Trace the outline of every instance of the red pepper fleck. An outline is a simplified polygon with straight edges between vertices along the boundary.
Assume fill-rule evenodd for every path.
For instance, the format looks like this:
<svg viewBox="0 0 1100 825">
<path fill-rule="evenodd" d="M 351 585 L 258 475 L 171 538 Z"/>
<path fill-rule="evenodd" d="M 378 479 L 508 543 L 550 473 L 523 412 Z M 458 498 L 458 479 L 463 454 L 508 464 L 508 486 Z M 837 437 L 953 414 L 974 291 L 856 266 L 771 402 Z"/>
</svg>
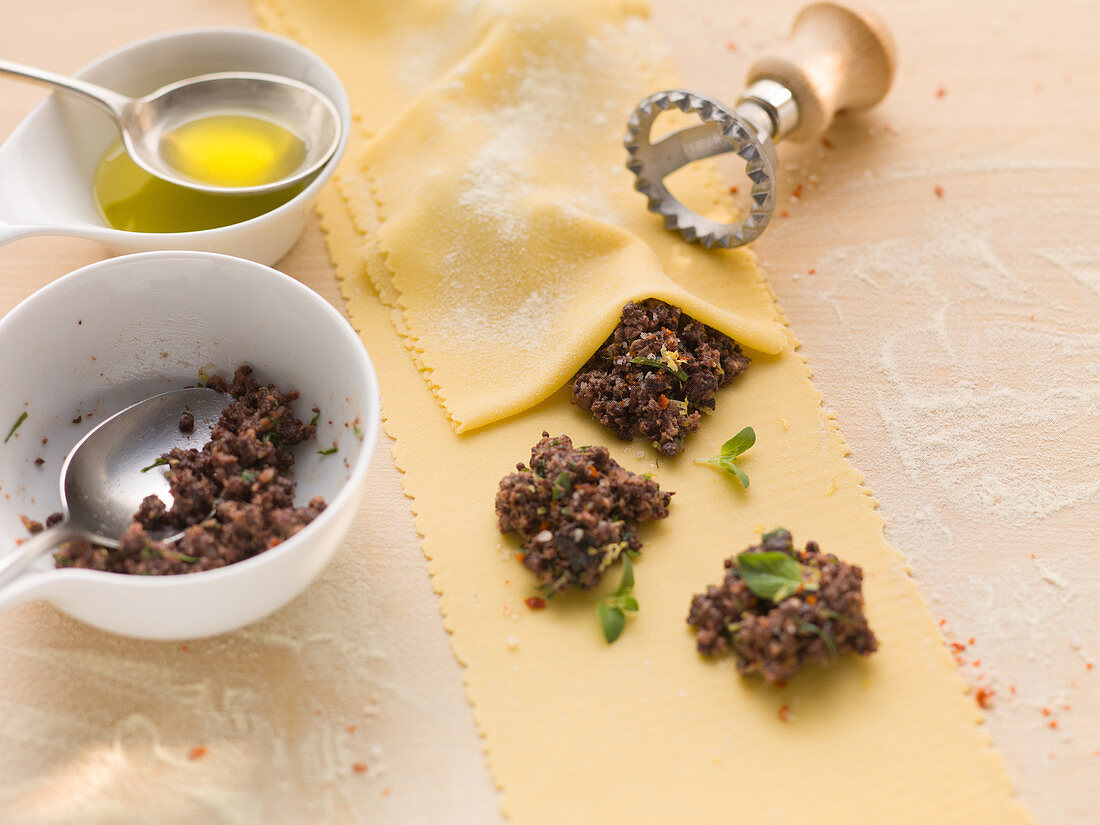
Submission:
<svg viewBox="0 0 1100 825">
<path fill-rule="evenodd" d="M 1058 725 L 1057 721 L 1052 719 L 1048 722 L 1048 727 L 1052 729 L 1057 729 Z"/>
<path fill-rule="evenodd" d="M 955 641 L 949 643 L 949 645 L 954 652 L 957 653 L 963 652 L 967 647 L 963 644 Z"/>
<path fill-rule="evenodd" d="M 943 86 L 939 86 L 935 92 L 935 97 L 938 99 L 942 99 L 947 93 L 947 89 Z"/>
<path fill-rule="evenodd" d="M 973 645 L 975 644 L 975 637 L 970 637 L 968 641 L 968 644 Z"/>
<path fill-rule="evenodd" d="M 524 554 L 521 552 L 515 552 L 515 560 L 522 563 L 524 559 Z"/>
<path fill-rule="evenodd" d="M 1093 663 L 1091 662 L 1087 662 L 1086 665 L 1086 669 L 1088 670 L 1092 670 L 1093 668 Z"/>
<path fill-rule="evenodd" d="M 938 623 L 940 627 L 944 627 L 945 626 L 947 621 L 945 618 L 941 618 Z"/>
<path fill-rule="evenodd" d="M 189 652 L 190 648 L 189 645 L 185 644 L 181 644 L 180 646 L 180 650 L 184 652 Z"/>
<path fill-rule="evenodd" d="M 189 754 L 189 759 L 196 760 L 205 757 L 209 752 L 208 748 L 204 746 L 197 746 L 192 748 Z"/>
<path fill-rule="evenodd" d="M 826 137 L 821 137 L 821 144 L 827 149 L 833 148 L 834 144 Z"/>
<path fill-rule="evenodd" d="M 1049 717 L 1051 714 L 1051 712 L 1049 708 L 1043 707 L 1041 710 L 1042 715 L 1045 717 Z"/>
<path fill-rule="evenodd" d="M 802 183 L 799 183 L 792 192 L 792 196 L 798 198 L 802 197 Z"/>
<path fill-rule="evenodd" d="M 936 185 L 933 190 L 936 196 L 942 198 L 944 194 L 944 188 L 940 185 Z"/>
<path fill-rule="evenodd" d="M 381 794 L 384 798 L 389 796 L 391 792 L 391 788 L 388 786 L 382 789 Z"/>
<path fill-rule="evenodd" d="M 1010 693 L 1013 695 L 1017 694 L 1016 693 L 1016 687 L 1013 683 L 1013 685 L 1010 685 Z"/>
<path fill-rule="evenodd" d="M 348 733 L 352 733 L 353 734 L 355 733 L 357 729 L 355 725 L 348 725 L 347 728 Z"/>
<path fill-rule="evenodd" d="M 788 684 L 786 680 L 778 680 L 774 683 L 774 687 L 778 690 L 785 689 Z"/>
<path fill-rule="evenodd" d="M 972 662 L 972 666 L 977 667 L 981 665 L 981 659 L 977 659 Z"/>
<path fill-rule="evenodd" d="M 666 409 L 669 403 L 669 399 L 663 394 L 660 394 L 658 400 L 658 405 L 661 410 Z"/>
<path fill-rule="evenodd" d="M 784 722 L 789 722 L 791 719 L 791 715 L 790 708 L 785 704 L 779 707 L 778 713 L 779 719 Z"/>
<path fill-rule="evenodd" d="M 728 190 L 730 194 L 737 194 L 739 190 L 738 186 L 734 185 L 731 185 Z"/>
<path fill-rule="evenodd" d="M 812 275 L 816 273 L 816 269 L 814 268 L 810 268 L 807 274 Z"/>
<path fill-rule="evenodd" d="M 545 599 L 541 597 L 530 597 L 525 600 L 525 604 L 532 610 L 539 610 L 547 608 L 547 603 Z"/>
<path fill-rule="evenodd" d="M 365 763 L 357 762 L 352 765 L 353 771 L 358 774 L 364 774 L 368 772 L 368 767 Z"/>
<path fill-rule="evenodd" d="M 726 42 L 726 48 L 731 51 L 737 51 L 738 48 L 735 42 L 731 40 Z"/>
<path fill-rule="evenodd" d="M 785 218 L 790 217 L 790 214 L 788 210 L 783 210 L 780 212 L 780 216 Z"/>
<path fill-rule="evenodd" d="M 996 693 L 990 688 L 978 688 L 975 692 L 975 698 L 978 705 L 983 709 L 987 709 L 991 706 L 993 697 Z"/>
<path fill-rule="evenodd" d="M 15 541 L 16 546 L 20 546 L 25 542 L 25 538 L 16 538 Z"/>
</svg>

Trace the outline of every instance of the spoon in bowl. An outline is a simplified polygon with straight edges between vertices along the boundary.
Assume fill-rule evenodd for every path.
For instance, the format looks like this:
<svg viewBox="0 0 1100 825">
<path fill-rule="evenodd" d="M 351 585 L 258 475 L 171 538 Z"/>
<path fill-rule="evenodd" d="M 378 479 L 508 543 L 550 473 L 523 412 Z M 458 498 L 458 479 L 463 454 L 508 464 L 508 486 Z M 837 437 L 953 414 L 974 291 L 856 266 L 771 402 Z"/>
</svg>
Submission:
<svg viewBox="0 0 1100 825">
<path fill-rule="evenodd" d="M 206 388 L 189 388 L 156 395 L 129 407 L 103 421 L 83 437 L 69 454 L 62 467 L 60 482 L 62 521 L 27 540 L 15 551 L 0 559 L 0 588 L 15 579 L 45 553 L 63 543 L 81 540 L 114 549 L 119 547 L 118 539 L 132 522 L 132 515 L 146 495 L 168 493 L 169 485 L 163 472 L 152 470 L 158 457 L 174 447 L 187 448 L 204 444 L 210 428 L 233 399 L 229 394 Z M 194 418 L 194 425 L 184 432 L 179 420 L 185 412 Z M 183 535 L 181 531 L 163 537 L 151 532 L 153 539 L 168 542 L 177 540 Z"/>
<path fill-rule="evenodd" d="M 117 121 L 125 148 L 136 164 L 153 176 L 181 186 L 212 194 L 235 195 L 257 195 L 287 188 L 315 174 L 337 150 L 341 135 L 341 120 L 335 107 L 329 99 L 308 84 L 277 75 L 249 72 L 224 72 L 199 76 L 169 84 L 142 98 L 131 98 L 88 82 L 0 59 L 0 72 L 81 95 L 100 104 Z M 171 162 L 175 130 L 205 118 L 222 115 L 238 116 L 261 125 L 281 127 L 305 146 L 292 168 L 280 170 L 276 179 L 245 185 L 225 185 L 187 175 Z"/>
</svg>

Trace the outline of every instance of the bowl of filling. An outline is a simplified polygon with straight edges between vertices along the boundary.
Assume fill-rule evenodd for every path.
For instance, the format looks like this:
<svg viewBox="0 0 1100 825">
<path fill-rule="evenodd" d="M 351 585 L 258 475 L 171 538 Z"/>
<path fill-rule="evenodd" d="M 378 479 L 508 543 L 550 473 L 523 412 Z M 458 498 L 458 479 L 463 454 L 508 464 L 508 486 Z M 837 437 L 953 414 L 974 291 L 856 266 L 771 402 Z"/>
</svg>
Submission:
<svg viewBox="0 0 1100 825">
<path fill-rule="evenodd" d="M 229 631 L 270 614 L 308 586 L 338 549 L 354 517 L 380 423 L 377 382 L 367 352 L 347 320 L 322 297 L 290 277 L 254 262 L 208 252 L 145 252 L 103 261 L 70 273 L 31 295 L 0 321 L 0 345 L 7 354 L 0 371 L 0 559 L 55 522 L 63 508 L 59 481 L 66 458 L 92 429 L 116 413 L 159 394 L 202 385 L 223 395 L 223 410 L 207 423 L 194 424 L 185 410 L 171 420 L 180 432 L 195 427 L 190 447 L 150 456 L 143 472 L 163 478 L 164 495 L 132 502 L 132 520 L 113 548 L 75 539 L 58 546 L 0 591 L 0 607 L 42 598 L 77 618 L 108 631 L 150 639 L 194 638 Z M 104 485 L 117 483 L 119 470 L 105 463 L 99 476 Z"/>
<path fill-rule="evenodd" d="M 176 81 L 219 72 L 257 72 L 283 76 L 315 88 L 335 106 L 341 125 L 341 138 L 334 154 L 314 176 L 286 189 L 259 195 L 208 194 L 154 178 L 135 164 L 124 151 L 116 122 L 97 104 L 75 95 L 53 94 L 31 112 L 0 149 L 0 244 L 35 235 L 69 235 L 97 240 L 117 254 L 169 249 L 221 252 L 269 264 L 283 257 L 301 234 L 316 195 L 335 170 L 345 150 L 352 127 L 350 105 L 340 80 L 320 58 L 292 40 L 265 32 L 231 27 L 207 27 L 167 32 L 123 46 L 82 68 L 75 76 L 126 95 L 140 97 Z M 206 182 L 232 184 L 216 176 L 278 163 L 298 146 L 293 127 L 244 117 L 237 111 L 220 112 L 188 126 L 187 137 L 173 142 Z"/>
</svg>

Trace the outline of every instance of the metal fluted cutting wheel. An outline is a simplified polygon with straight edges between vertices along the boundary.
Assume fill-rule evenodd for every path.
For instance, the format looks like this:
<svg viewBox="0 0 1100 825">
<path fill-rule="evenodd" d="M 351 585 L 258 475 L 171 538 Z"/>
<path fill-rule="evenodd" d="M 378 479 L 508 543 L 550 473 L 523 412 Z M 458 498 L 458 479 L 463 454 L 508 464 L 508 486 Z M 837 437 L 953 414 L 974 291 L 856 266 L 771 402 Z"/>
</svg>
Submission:
<svg viewBox="0 0 1100 825">
<path fill-rule="evenodd" d="M 635 188 L 647 196 L 649 209 L 663 216 L 666 227 L 678 231 L 688 242 L 699 242 L 707 248 L 740 246 L 757 238 L 770 221 L 775 204 L 777 157 L 770 137 L 761 137 L 753 124 L 728 107 L 708 96 L 684 90 L 657 92 L 642 101 L 629 118 L 624 144 L 629 154 L 627 166 L 636 176 Z M 672 195 L 663 182 L 666 177 L 690 162 L 733 151 L 745 161 L 747 175 L 751 182 L 749 215 L 741 222 L 721 223 L 705 218 L 689 209 Z M 668 135 L 654 143 L 650 141 L 651 126 L 660 114 L 673 108 L 698 116 L 703 123 Z"/>
</svg>

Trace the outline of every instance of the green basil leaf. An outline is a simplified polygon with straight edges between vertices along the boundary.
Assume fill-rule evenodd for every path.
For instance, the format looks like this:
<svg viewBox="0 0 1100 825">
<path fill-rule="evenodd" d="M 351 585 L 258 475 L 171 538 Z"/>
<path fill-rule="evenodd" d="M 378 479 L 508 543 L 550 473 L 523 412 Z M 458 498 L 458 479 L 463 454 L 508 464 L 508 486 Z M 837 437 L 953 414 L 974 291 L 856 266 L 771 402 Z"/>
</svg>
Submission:
<svg viewBox="0 0 1100 825">
<path fill-rule="evenodd" d="M 741 455 L 755 444 L 756 436 L 752 427 L 745 427 L 722 445 L 721 452 L 723 456 L 727 455 L 734 457 Z"/>
<path fill-rule="evenodd" d="M 835 643 L 831 635 L 819 626 L 810 622 L 800 621 L 798 624 L 798 629 L 800 633 L 811 633 L 820 637 L 825 643 L 830 656 L 836 658 L 838 654 Z"/>
<path fill-rule="evenodd" d="M 571 474 L 567 471 L 562 471 L 553 484 L 552 489 L 552 500 L 558 500 L 565 496 L 569 491 L 571 487 Z"/>
<path fill-rule="evenodd" d="M 755 432 L 752 427 L 745 427 L 722 445 L 721 454 L 705 459 L 696 459 L 695 464 L 708 464 L 736 477 L 743 488 L 748 490 L 749 484 L 749 475 L 734 463 L 738 457 L 754 445 L 756 440 Z"/>
<path fill-rule="evenodd" d="M 633 357 L 630 362 L 636 365 L 645 366 L 666 371 L 674 375 L 682 382 L 686 381 L 688 377 L 685 371 L 681 369 L 673 369 L 666 361 L 651 357 Z"/>
<path fill-rule="evenodd" d="M 760 597 L 777 603 L 801 590 L 818 590 L 818 583 L 804 579 L 802 566 L 785 553 L 775 551 L 742 553 L 736 558 L 740 574 L 752 593 Z"/>
<path fill-rule="evenodd" d="M 154 468 L 160 466 L 168 464 L 168 459 L 163 457 L 158 457 L 154 462 L 147 466 L 141 469 L 140 472 L 145 473 Z"/>
<path fill-rule="evenodd" d="M 625 595 L 619 598 L 619 606 L 621 610 L 629 612 L 637 612 L 639 608 L 639 605 L 636 599 L 631 595 Z"/>
<path fill-rule="evenodd" d="M 629 556 L 623 555 L 623 571 L 621 580 L 618 588 L 615 592 L 615 595 L 620 596 L 626 595 L 630 593 L 634 585 L 634 581 L 633 565 Z"/>
<path fill-rule="evenodd" d="M 625 626 L 626 621 L 624 613 L 618 607 L 613 607 L 601 600 L 596 606 L 596 610 L 606 641 L 611 644 L 620 636 Z"/>
<path fill-rule="evenodd" d="M 4 440 L 4 444 L 10 440 L 21 425 L 28 417 L 28 412 L 24 410 L 20 415 L 12 426 Z"/>
</svg>

